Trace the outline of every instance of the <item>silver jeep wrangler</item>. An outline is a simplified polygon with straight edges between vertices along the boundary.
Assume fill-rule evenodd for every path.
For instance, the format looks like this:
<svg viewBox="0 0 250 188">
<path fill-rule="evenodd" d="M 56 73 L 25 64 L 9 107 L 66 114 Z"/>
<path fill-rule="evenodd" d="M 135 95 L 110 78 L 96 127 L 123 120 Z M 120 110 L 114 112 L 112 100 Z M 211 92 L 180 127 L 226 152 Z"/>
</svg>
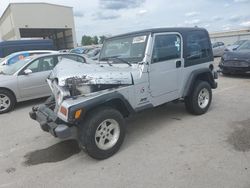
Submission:
<svg viewBox="0 0 250 188">
<path fill-rule="evenodd" d="M 52 135 L 63 139 L 70 138 L 75 135 L 81 148 L 85 148 L 86 152 L 92 157 L 98 159 L 104 159 L 110 157 L 118 151 L 125 137 L 125 119 L 130 116 L 135 114 L 140 111 L 158 106 L 175 100 L 184 101 L 188 112 L 196 115 L 200 115 L 206 113 L 211 103 L 212 97 L 212 89 L 218 88 L 215 80 L 218 74 L 214 71 L 213 60 L 213 56 L 210 39 L 208 33 L 205 29 L 197 28 L 162 28 L 158 29 L 152 29 L 135 32 L 112 37 L 106 40 L 101 51 L 98 63 L 88 63 L 80 64 L 68 61 L 61 62 L 57 65 L 48 79 L 53 95 L 42 105 L 33 108 L 30 113 L 30 117 L 38 122 L 43 130 L 51 133 Z"/>
</svg>

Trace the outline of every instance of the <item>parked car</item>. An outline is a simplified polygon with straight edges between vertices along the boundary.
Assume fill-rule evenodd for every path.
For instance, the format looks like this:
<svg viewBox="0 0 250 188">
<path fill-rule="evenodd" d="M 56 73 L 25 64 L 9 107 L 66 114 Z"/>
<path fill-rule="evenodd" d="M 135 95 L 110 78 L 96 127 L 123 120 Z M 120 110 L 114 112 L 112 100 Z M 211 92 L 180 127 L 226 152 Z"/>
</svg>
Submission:
<svg viewBox="0 0 250 188">
<path fill-rule="evenodd" d="M 213 80 L 217 78 L 217 72 L 214 71 L 213 60 L 214 60 L 209 36 L 208 32 L 204 29 L 198 28 L 164 28 L 160 29 L 150 29 L 121 35 L 109 38 L 105 42 L 100 55 L 99 63 L 93 64 L 82 64 L 78 65 L 69 63 L 58 64 L 52 72 L 51 76 L 47 80 L 52 90 L 53 94 L 48 103 L 33 107 L 30 113 L 30 117 L 38 122 L 43 130 L 51 133 L 53 136 L 64 139 L 74 137 L 72 129 L 76 131 L 76 138 L 80 146 L 85 149 L 90 156 L 97 159 L 104 159 L 110 157 L 118 151 L 125 137 L 125 123 L 124 119 L 146 109 L 152 108 L 176 100 L 182 101 L 184 99 L 187 110 L 193 114 L 200 115 L 206 113 L 212 101 L 212 89 L 216 89 L 217 83 Z"/>
<path fill-rule="evenodd" d="M 100 52 L 93 57 L 91 57 L 92 60 L 97 61 L 99 58 Z"/>
<path fill-rule="evenodd" d="M 247 41 L 248 40 L 239 40 L 234 43 L 234 44 L 227 47 L 226 47 L 225 51 L 234 51 L 238 49 L 238 47 L 239 47 Z"/>
<path fill-rule="evenodd" d="M 47 83 L 46 84 L 46 79 L 49 75 L 57 63 L 63 59 L 68 59 L 76 61 L 83 63 L 85 62 L 85 58 L 79 55 L 73 54 L 45 54 L 47 55 L 31 56 L 26 58 L 19 61 L 14 64 L 6 65 L 1 65 L 0 76 L 0 114 L 8 112 L 14 108 L 16 102 L 19 102 L 37 98 L 44 97 L 51 95 L 51 92 Z"/>
<path fill-rule="evenodd" d="M 91 47 L 79 47 L 75 48 L 71 50 L 70 49 L 70 53 L 81 54 L 87 54 L 90 50 L 94 49 Z"/>
<path fill-rule="evenodd" d="M 61 49 L 63 50 L 59 50 L 59 53 L 70 53 L 70 49 Z"/>
<path fill-rule="evenodd" d="M 232 52 L 225 52 L 225 53 L 222 57 L 220 64 L 219 63 L 220 71 L 224 74 L 241 74 L 250 73 L 250 39 L 243 44 L 236 50 Z"/>
<path fill-rule="evenodd" d="M 70 52 L 71 53 L 79 54 L 83 54 L 85 50 L 85 48 L 81 47 L 76 47 L 78 48 L 71 49 Z"/>
<path fill-rule="evenodd" d="M 89 51 L 85 56 L 84 54 L 85 57 L 93 60 L 98 60 L 101 49 L 102 48 L 96 47 L 98 48 L 94 48 Z"/>
<path fill-rule="evenodd" d="M 223 55 L 226 48 L 225 44 L 222 42 L 216 42 L 212 44 L 213 51 L 214 57 L 221 57 Z"/>
<path fill-rule="evenodd" d="M 0 65 L 8 65 L 16 63 L 16 62 L 29 56 L 43 54 L 47 54 L 58 53 L 57 51 L 41 50 L 34 50 L 32 51 L 22 51 L 13 53 L 6 57 L 0 60 Z"/>
<path fill-rule="evenodd" d="M 95 48 L 91 50 L 86 54 L 87 57 L 92 59 L 93 58 L 99 54 L 101 50 L 101 48 Z"/>
<path fill-rule="evenodd" d="M 55 49 L 54 45 L 53 40 L 47 39 L 43 40 L 20 40 L 6 41 L 0 42 L 0 58 L 3 58 L 15 52 L 31 50 L 53 50 Z"/>
</svg>

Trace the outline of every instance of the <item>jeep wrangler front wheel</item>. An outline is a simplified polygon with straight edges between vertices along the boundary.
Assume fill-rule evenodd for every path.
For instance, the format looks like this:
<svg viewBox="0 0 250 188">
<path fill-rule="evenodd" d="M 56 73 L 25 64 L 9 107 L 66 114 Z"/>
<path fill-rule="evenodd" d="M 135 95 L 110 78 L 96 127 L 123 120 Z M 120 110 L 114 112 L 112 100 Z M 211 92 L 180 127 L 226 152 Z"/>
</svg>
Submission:
<svg viewBox="0 0 250 188">
<path fill-rule="evenodd" d="M 111 156 L 117 152 L 123 142 L 125 136 L 124 119 L 120 112 L 112 108 L 108 107 L 102 107 L 88 113 L 87 117 L 82 124 L 79 129 L 79 145 L 83 145 L 88 154 L 92 157 L 96 159 L 105 159 Z"/>
<path fill-rule="evenodd" d="M 186 97 L 185 101 L 185 105 L 188 112 L 193 113 L 191 114 L 200 115 L 206 113 L 211 103 L 212 99 L 212 92 L 211 87 L 209 83 L 205 81 L 197 81 L 194 87 L 192 92 L 191 92 L 190 96 Z"/>
</svg>

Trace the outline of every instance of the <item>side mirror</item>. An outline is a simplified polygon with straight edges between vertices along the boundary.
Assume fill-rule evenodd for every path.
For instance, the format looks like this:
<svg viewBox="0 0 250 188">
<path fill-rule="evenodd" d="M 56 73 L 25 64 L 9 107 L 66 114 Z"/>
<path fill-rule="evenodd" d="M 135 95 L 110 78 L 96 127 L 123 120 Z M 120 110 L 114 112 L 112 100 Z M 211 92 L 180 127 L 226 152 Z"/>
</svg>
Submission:
<svg viewBox="0 0 250 188">
<path fill-rule="evenodd" d="M 25 71 L 24 69 L 24 74 L 27 75 L 32 74 L 32 70 L 30 69 L 26 69 Z"/>
</svg>

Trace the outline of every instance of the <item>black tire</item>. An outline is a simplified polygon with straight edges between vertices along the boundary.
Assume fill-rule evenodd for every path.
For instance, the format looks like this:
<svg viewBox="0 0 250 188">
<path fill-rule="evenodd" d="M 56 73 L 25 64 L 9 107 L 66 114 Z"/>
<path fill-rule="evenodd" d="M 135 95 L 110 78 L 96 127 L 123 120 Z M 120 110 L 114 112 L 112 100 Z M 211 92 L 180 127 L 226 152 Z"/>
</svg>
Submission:
<svg viewBox="0 0 250 188">
<path fill-rule="evenodd" d="M 8 97 L 9 99 L 9 103 L 8 103 L 9 105 L 6 109 L 2 110 L 1 104 L 0 107 L 0 114 L 6 113 L 12 111 L 14 108 L 16 103 L 16 99 L 12 92 L 9 91 L 4 89 L 0 89 L 0 104 L 1 102 L 1 95 L 4 96 Z"/>
<path fill-rule="evenodd" d="M 210 106 L 212 99 L 212 92 L 211 87 L 209 83 L 205 81 L 199 81 L 201 80 L 197 81 L 196 82 L 194 86 L 193 90 L 189 96 L 185 98 L 185 105 L 188 112 L 195 115 L 201 115 L 207 112 Z M 199 104 L 199 95 L 202 90 L 208 91 L 209 97 L 208 102 L 205 103 L 206 105 L 202 107 L 201 108 L 201 104 Z"/>
<path fill-rule="evenodd" d="M 92 157 L 100 160 L 108 158 L 115 154 L 120 148 L 123 142 L 125 135 L 125 126 L 124 119 L 120 112 L 110 107 L 101 107 L 94 110 L 90 111 L 84 119 L 83 123 L 80 125 L 79 130 L 79 136 L 78 138 L 79 146 L 82 146 L 87 153 Z M 101 123 L 111 119 L 118 123 L 119 129 L 120 132 L 117 140 L 114 145 L 110 148 L 104 149 L 100 149 L 97 144 L 97 138 L 95 138 L 97 129 L 99 128 L 99 130 L 103 130 L 101 124 Z M 107 132 L 103 134 L 108 134 Z M 111 135 L 111 131 L 110 129 L 110 133 Z M 101 139 L 103 138 L 98 138 Z"/>
</svg>

